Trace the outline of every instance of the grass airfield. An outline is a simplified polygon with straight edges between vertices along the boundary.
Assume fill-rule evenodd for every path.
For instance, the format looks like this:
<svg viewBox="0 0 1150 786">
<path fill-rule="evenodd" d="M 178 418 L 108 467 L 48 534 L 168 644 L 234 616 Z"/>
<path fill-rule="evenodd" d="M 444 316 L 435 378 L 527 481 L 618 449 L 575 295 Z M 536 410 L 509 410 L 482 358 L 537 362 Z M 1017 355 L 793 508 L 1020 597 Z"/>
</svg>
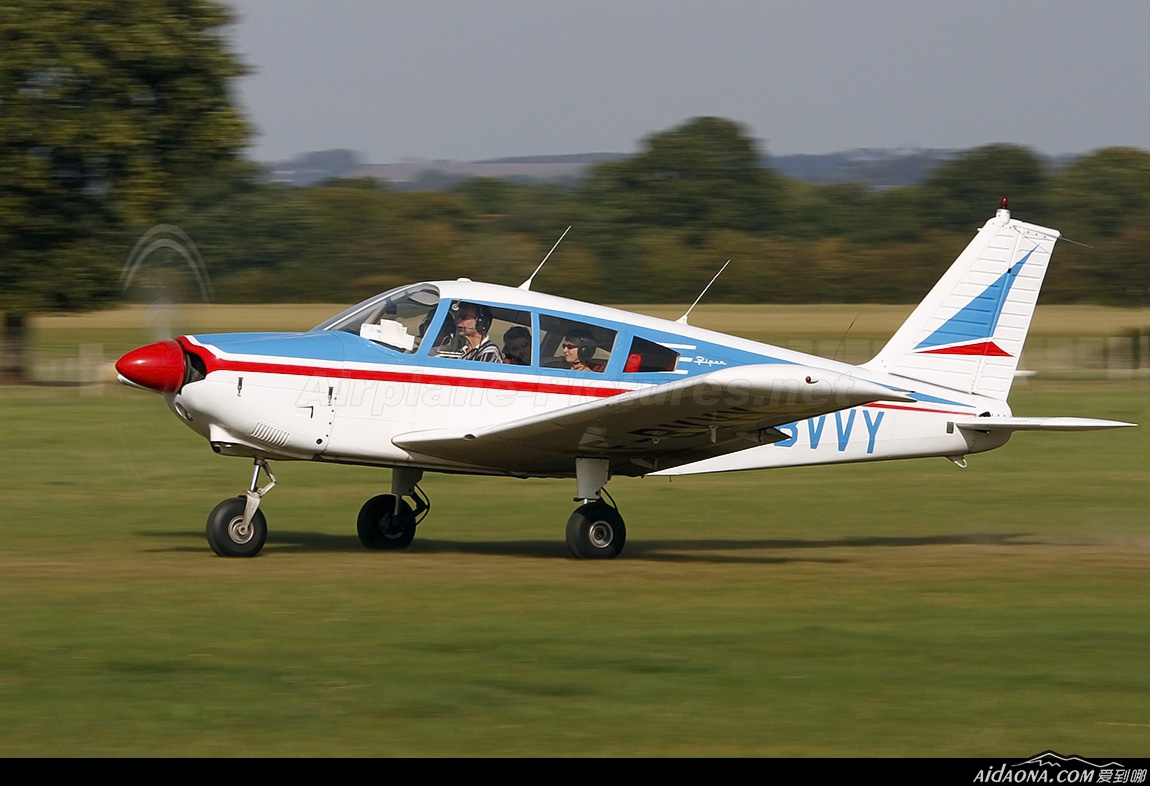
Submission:
<svg viewBox="0 0 1150 786">
<path fill-rule="evenodd" d="M 584 562 L 568 558 L 563 533 L 574 482 L 427 476 L 433 510 L 406 553 L 368 552 L 359 545 L 353 521 L 362 501 L 388 487 L 386 470 L 275 462 L 278 485 L 263 502 L 271 533 L 256 560 L 217 559 L 204 541 L 204 519 L 218 500 L 239 493 L 251 475 L 248 461 L 218 457 L 153 395 L 114 386 L 95 398 L 69 388 L 0 388 L 0 501 L 6 514 L 0 558 L 0 756 L 696 755 L 1025 757 L 1048 749 L 1090 757 L 1146 756 L 1150 747 L 1150 383 L 1072 382 L 1037 378 L 1020 385 L 1010 400 L 1017 414 L 1069 414 L 1141 422 L 1143 428 L 1107 433 L 1018 435 L 1000 451 L 973 456 L 965 471 L 942 459 L 668 479 L 615 479 L 609 486 L 628 521 L 628 545 L 618 561 Z"/>
</svg>

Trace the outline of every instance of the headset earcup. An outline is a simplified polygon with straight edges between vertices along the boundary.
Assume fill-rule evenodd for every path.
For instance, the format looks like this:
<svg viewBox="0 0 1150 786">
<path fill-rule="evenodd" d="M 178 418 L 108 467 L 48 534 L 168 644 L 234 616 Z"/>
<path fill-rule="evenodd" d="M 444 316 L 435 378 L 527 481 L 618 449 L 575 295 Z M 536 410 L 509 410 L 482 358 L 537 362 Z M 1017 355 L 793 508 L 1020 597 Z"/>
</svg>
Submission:
<svg viewBox="0 0 1150 786">
<path fill-rule="evenodd" d="M 578 356 L 581 362 L 585 364 L 589 363 L 593 357 L 595 352 L 596 346 L 592 341 L 581 337 L 578 341 Z"/>
</svg>

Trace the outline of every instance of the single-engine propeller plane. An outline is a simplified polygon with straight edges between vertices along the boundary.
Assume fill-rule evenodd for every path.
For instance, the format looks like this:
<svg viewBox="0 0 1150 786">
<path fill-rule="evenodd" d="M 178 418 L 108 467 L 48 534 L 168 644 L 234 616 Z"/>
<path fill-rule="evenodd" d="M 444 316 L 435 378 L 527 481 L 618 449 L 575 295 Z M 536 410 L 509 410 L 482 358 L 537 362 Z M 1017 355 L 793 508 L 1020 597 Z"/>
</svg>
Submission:
<svg viewBox="0 0 1150 786">
<path fill-rule="evenodd" d="M 577 508 L 566 525 L 567 545 L 577 558 L 613 558 L 621 552 L 626 536 L 624 521 L 605 487 L 611 476 L 672 475 L 940 456 L 965 467 L 966 455 L 1001 447 L 1015 431 L 1071 431 L 1122 427 L 1135 424 L 1073 417 L 1014 417 L 1006 401 L 1058 231 L 1013 220 L 1005 201 L 877 356 L 857 367 L 690 326 L 531 291 L 530 279 L 518 288 L 462 280 L 421 283 L 385 291 L 303 333 L 188 335 L 138 348 L 116 362 L 121 382 L 161 393 L 170 410 L 219 454 L 255 460 L 248 489 L 216 506 L 207 521 L 207 540 L 220 556 L 255 556 L 264 545 L 268 527 L 259 503 L 275 483 L 270 460 L 307 460 L 392 468 L 390 493 L 368 499 L 358 515 L 357 532 L 366 548 L 399 549 L 409 545 L 430 504 L 418 484 L 426 471 L 496 476 L 575 478 Z"/>
</svg>

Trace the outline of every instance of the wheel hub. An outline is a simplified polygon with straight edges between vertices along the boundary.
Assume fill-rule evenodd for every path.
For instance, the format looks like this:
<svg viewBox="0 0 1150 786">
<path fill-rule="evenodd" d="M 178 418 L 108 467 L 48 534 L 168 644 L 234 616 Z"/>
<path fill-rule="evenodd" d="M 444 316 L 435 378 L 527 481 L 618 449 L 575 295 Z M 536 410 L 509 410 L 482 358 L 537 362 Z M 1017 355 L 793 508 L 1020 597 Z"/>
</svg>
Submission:
<svg viewBox="0 0 1150 786">
<path fill-rule="evenodd" d="M 605 521 L 596 521 L 591 526 L 589 532 L 589 538 L 592 545 L 597 548 L 605 548 L 611 545 L 614 535 L 613 529 L 609 523 Z"/>
<path fill-rule="evenodd" d="M 245 544 L 249 542 L 254 535 L 254 528 L 250 523 L 245 525 L 242 516 L 234 518 L 229 524 L 228 531 L 230 539 L 237 544 Z"/>
</svg>

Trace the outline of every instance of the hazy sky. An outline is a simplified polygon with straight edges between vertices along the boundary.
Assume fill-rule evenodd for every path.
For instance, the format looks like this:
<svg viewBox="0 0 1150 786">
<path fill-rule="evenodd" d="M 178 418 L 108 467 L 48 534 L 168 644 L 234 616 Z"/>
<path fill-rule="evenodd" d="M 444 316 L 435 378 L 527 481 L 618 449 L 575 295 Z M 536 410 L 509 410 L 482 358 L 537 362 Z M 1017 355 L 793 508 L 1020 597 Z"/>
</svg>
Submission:
<svg viewBox="0 0 1150 786">
<path fill-rule="evenodd" d="M 1075 153 L 1121 144 L 1150 150 L 1150 1 L 818 0 L 578 0 L 231 0 L 240 18 L 233 31 L 235 46 L 255 72 L 240 83 L 240 98 L 258 132 L 252 154 L 258 160 L 286 159 L 306 151 L 339 148 L 358 150 L 373 164 L 416 159 L 472 160 L 504 156 L 635 151 L 643 137 L 703 114 L 739 120 L 773 154 L 829 152 L 859 147 L 966 148 L 999 141 L 1020 144 L 1045 153 Z"/>
</svg>

